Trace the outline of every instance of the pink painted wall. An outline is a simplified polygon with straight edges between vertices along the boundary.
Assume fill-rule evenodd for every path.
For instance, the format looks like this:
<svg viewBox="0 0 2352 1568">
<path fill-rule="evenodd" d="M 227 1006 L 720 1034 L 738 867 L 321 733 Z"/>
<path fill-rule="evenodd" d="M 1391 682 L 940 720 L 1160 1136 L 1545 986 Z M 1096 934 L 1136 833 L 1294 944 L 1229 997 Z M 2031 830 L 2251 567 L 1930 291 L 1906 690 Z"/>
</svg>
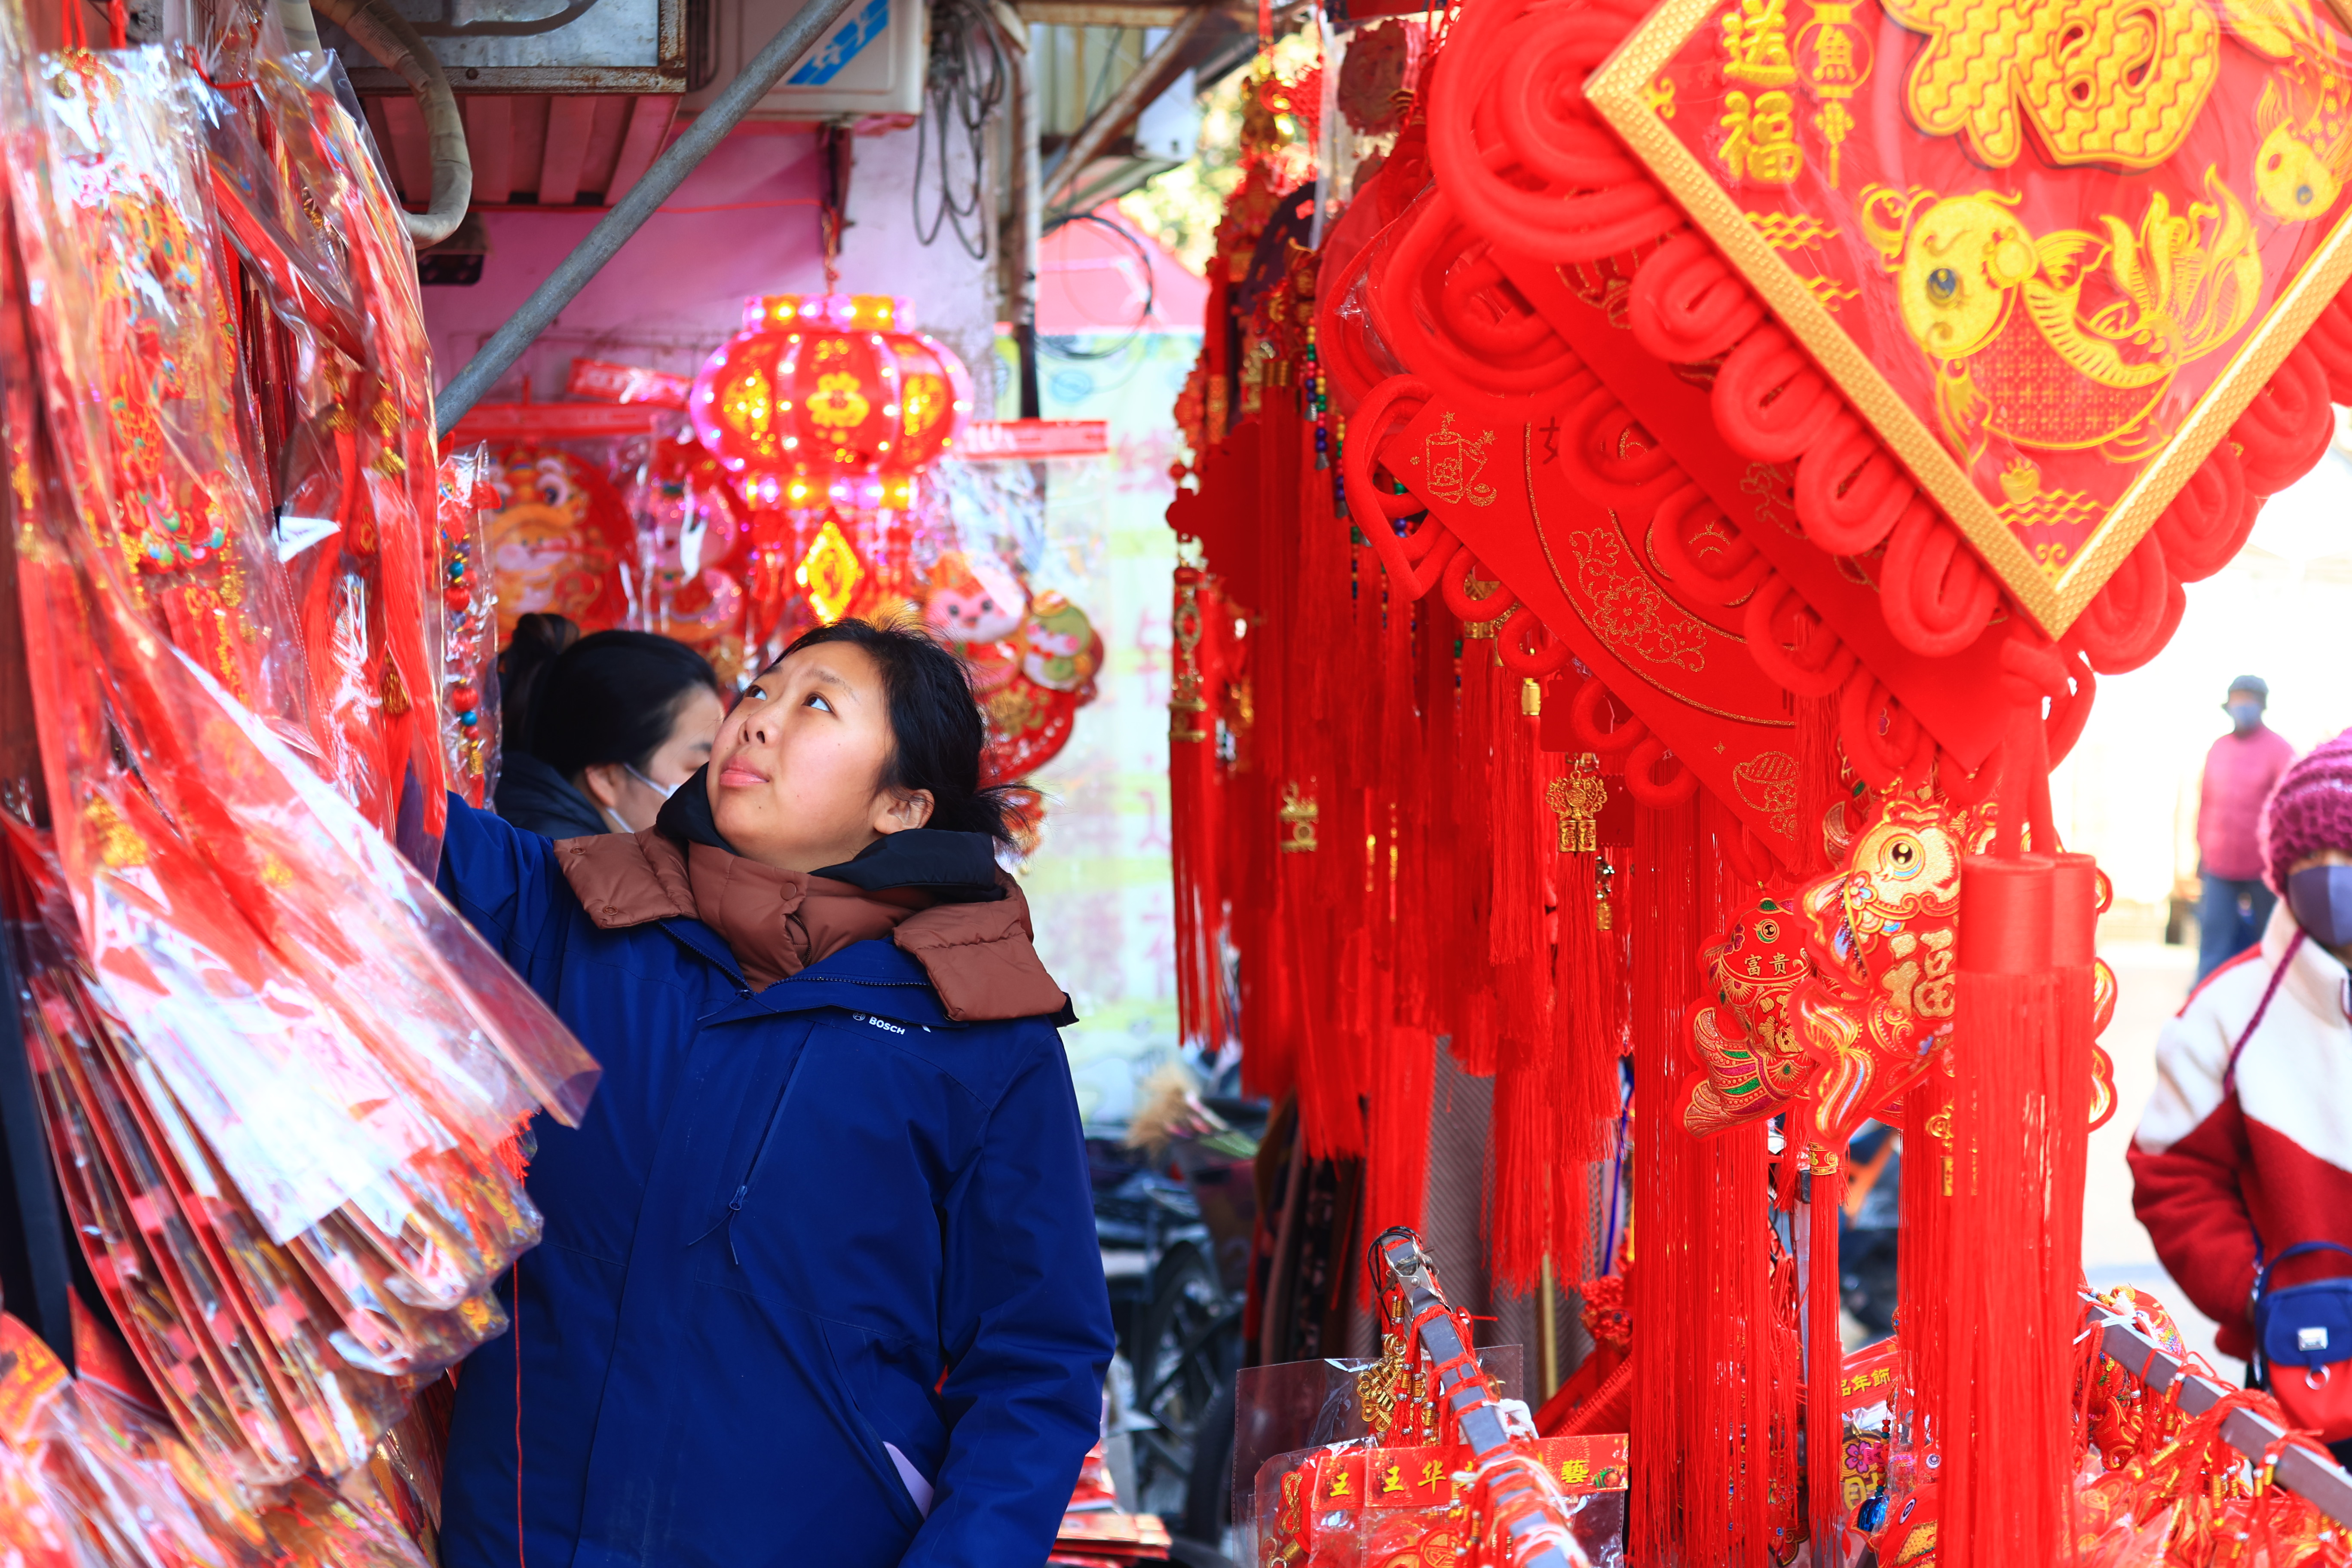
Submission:
<svg viewBox="0 0 2352 1568">
<path fill-rule="evenodd" d="M 753 126 L 727 138 L 560 316 L 487 401 L 516 401 L 528 376 L 533 399 L 560 398 L 572 357 L 593 357 L 691 374 L 717 344 L 740 328 L 744 298 L 761 293 L 820 291 L 823 280 L 816 201 L 824 186 L 814 136 L 807 132 Z M 980 415 L 986 417 L 995 310 L 991 284 L 994 258 L 976 263 L 945 237 L 931 248 L 916 245 L 910 218 L 915 135 L 895 132 L 858 139 L 840 267 L 843 291 L 894 294 L 916 300 L 919 325 L 940 335 L 982 374 Z M 445 384 L 594 226 L 595 216 L 509 211 L 484 214 L 492 247 L 478 284 L 428 288 L 423 294 L 437 374 Z"/>
</svg>

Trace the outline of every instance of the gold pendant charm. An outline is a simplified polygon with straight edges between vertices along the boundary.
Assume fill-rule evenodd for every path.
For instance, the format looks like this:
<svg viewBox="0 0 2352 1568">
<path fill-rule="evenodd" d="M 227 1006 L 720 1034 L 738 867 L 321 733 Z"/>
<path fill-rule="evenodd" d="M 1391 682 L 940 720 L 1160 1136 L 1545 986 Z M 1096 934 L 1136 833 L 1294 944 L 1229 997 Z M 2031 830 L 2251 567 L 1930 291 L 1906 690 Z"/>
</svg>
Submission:
<svg viewBox="0 0 2352 1568">
<path fill-rule="evenodd" d="M 1570 777 L 1553 780 L 1547 789 L 1546 803 L 1559 818 L 1558 849 L 1560 853 L 1597 853 L 1597 819 L 1606 802 L 1606 786 L 1601 775 L 1597 754 L 1590 752 L 1578 756 Z"/>
</svg>

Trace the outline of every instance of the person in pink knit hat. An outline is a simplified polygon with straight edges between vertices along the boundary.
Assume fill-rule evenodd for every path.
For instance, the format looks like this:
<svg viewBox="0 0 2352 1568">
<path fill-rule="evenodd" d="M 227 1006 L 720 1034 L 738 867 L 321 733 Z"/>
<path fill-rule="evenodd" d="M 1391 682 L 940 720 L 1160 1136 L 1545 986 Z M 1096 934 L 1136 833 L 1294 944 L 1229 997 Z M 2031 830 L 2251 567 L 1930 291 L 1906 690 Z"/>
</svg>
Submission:
<svg viewBox="0 0 2352 1568">
<path fill-rule="evenodd" d="M 2135 1210 L 2179 1289 L 2218 1325 L 2217 1349 L 2243 1357 L 2254 1352 L 2253 1299 L 2260 1264 L 2305 1242 L 2352 1247 L 2352 731 L 2320 745 L 2284 773 L 2265 808 L 2259 839 L 2264 881 L 2280 897 L 2258 943 L 2216 971 L 2195 989 L 2158 1042 L 2158 1082 L 2130 1150 Z M 2269 1280 L 2270 1289 L 2352 1273 L 2352 1255 L 2324 1247 L 2279 1262 Z M 2272 1386 L 2293 1411 L 2305 1368 L 2281 1366 Z M 2340 1458 L 2352 1458 L 2352 1431 L 2329 1431 Z"/>
</svg>

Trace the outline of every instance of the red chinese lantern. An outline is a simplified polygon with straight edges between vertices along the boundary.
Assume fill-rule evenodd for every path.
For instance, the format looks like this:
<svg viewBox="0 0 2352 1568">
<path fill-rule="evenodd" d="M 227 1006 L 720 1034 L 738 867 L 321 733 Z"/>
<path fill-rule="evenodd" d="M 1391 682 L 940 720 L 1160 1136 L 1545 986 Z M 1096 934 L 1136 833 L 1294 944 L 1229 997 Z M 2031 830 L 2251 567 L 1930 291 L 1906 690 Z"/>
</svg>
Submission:
<svg viewBox="0 0 2352 1568">
<path fill-rule="evenodd" d="M 782 434 L 775 407 L 780 363 L 788 345 L 783 332 L 763 330 L 756 322 L 716 348 L 698 374 L 688 399 L 688 410 L 698 441 L 732 474 L 775 469 L 783 464 Z"/>
<path fill-rule="evenodd" d="M 901 330 L 883 333 L 898 370 L 900 393 L 898 439 L 886 471 L 907 476 L 921 472 L 948 450 L 972 407 L 970 374 L 959 358 L 942 343 L 928 334 Z"/>
<path fill-rule="evenodd" d="M 697 378 L 688 404 L 698 439 L 735 475 L 790 475 L 804 482 L 772 499 L 746 493 L 754 505 L 805 505 L 838 478 L 871 475 L 893 456 L 902 420 L 898 361 L 881 333 L 899 323 L 903 308 L 887 296 L 774 296 L 755 299 L 747 305 L 744 330 L 714 352 Z"/>
<path fill-rule="evenodd" d="M 776 412 L 782 416 L 784 455 L 799 468 L 845 476 L 872 474 L 892 455 L 900 417 L 898 362 L 878 332 L 830 331 L 788 333 L 788 352 L 781 365 Z"/>
</svg>

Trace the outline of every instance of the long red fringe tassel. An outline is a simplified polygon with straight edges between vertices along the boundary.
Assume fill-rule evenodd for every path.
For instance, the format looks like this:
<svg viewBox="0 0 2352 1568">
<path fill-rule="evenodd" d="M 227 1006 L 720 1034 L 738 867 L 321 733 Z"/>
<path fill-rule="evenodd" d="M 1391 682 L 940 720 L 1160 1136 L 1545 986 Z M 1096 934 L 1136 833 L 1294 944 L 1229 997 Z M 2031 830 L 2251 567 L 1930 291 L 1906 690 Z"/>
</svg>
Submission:
<svg viewBox="0 0 2352 1568">
<path fill-rule="evenodd" d="M 2018 712 L 2005 743 L 1995 852 L 1964 859 L 1949 1118 L 1950 1179 L 1938 1227 L 1942 1254 L 1928 1262 L 1948 1299 L 1940 1343 L 1923 1342 L 1922 1414 L 1941 1454 L 1939 1559 L 1948 1568 L 1980 1568 L 2055 1561 L 2067 1537 L 2074 1453 L 2072 1421 L 2084 1170 L 2088 1128 L 2095 872 L 2086 857 L 2055 854 L 2038 695 L 2063 686 L 2045 651 L 2015 641 L 2003 653 Z"/>
<path fill-rule="evenodd" d="M 1686 1069 L 1680 1030 L 1701 930 L 1697 812 L 1688 805 L 1637 812 L 1633 854 L 1621 880 L 1620 921 L 1630 926 L 1632 943 L 1631 1029 L 1636 1079 L 1634 1245 L 1640 1261 L 1631 1273 L 1635 1352 L 1629 1561 L 1701 1564 L 1765 1563 L 1775 1545 L 1772 1431 L 1777 1404 L 1772 1373 L 1782 1318 L 1775 1304 L 1765 1128 L 1759 1124 L 1698 1142 L 1683 1133 L 1672 1116 L 1675 1090 Z M 1711 895 L 1705 913 L 1711 921 L 1722 914 Z"/>
<path fill-rule="evenodd" d="M 1170 705 L 1170 759 L 1171 882 L 1174 889 L 1178 1012 L 1184 1044 L 1199 1050 L 1219 1047 L 1233 1030 L 1224 980 L 1225 903 L 1222 876 L 1225 836 L 1216 739 L 1219 693 L 1223 684 L 1220 650 L 1227 639 L 1219 635 L 1230 616 L 1212 579 L 1194 567 L 1176 569 L 1173 614 L 1176 666 Z"/>
</svg>

